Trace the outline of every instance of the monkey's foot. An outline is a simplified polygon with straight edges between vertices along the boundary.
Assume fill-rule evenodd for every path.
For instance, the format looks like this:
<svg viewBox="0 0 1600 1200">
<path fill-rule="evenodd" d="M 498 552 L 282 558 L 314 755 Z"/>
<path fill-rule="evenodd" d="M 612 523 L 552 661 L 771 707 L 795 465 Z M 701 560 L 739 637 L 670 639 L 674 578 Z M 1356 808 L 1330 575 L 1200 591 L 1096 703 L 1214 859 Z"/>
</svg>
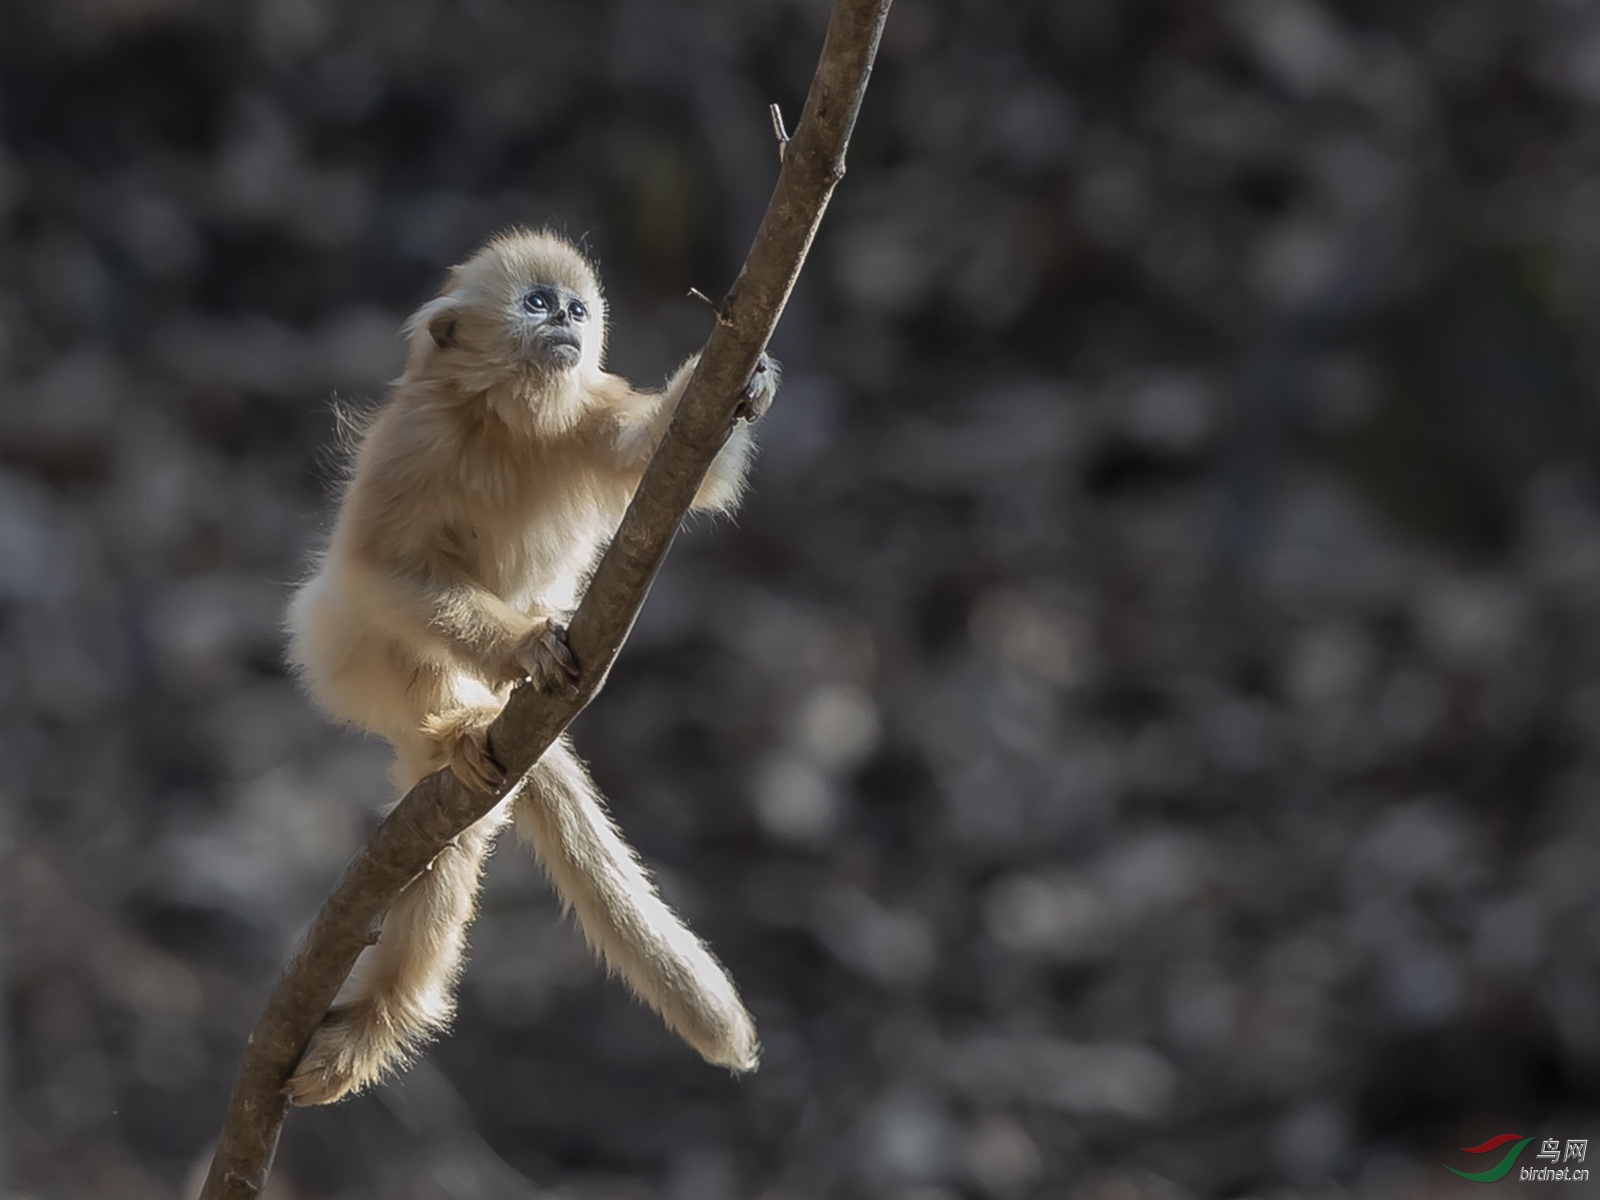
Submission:
<svg viewBox="0 0 1600 1200">
<path fill-rule="evenodd" d="M 329 1104 L 365 1089 L 390 1071 L 404 1066 L 410 1056 L 410 1047 L 420 1038 L 402 1033 L 397 1023 L 380 1005 L 368 1000 L 330 1010 L 283 1090 L 293 1104 L 304 1106 Z"/>
<path fill-rule="evenodd" d="M 551 693 L 576 693 L 580 667 L 567 641 L 567 629 L 549 620 L 543 628 L 528 638 L 515 654 L 517 662 L 539 690 Z"/>
<path fill-rule="evenodd" d="M 754 373 L 746 386 L 740 405 L 735 414 L 750 422 L 754 422 L 762 418 L 770 408 L 776 394 L 780 374 L 777 362 L 763 352 L 757 364 Z"/>
<path fill-rule="evenodd" d="M 424 724 L 424 732 L 435 741 L 441 756 L 460 781 L 469 788 L 478 791 L 495 791 L 504 782 L 507 769 L 493 757 L 488 745 L 488 729 L 499 714 L 499 708 L 475 707 L 460 709 L 430 717 Z"/>
</svg>

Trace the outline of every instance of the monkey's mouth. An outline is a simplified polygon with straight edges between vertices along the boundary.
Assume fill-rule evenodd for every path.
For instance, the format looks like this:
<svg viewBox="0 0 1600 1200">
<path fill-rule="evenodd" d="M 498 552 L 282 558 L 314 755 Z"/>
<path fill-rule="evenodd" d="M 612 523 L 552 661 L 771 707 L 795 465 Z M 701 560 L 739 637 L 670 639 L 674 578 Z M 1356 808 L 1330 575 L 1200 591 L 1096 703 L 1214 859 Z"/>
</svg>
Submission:
<svg viewBox="0 0 1600 1200">
<path fill-rule="evenodd" d="M 565 367 L 576 365 L 581 357 L 581 337 L 574 331 L 563 329 L 548 329 L 541 334 L 545 356 L 554 364 Z"/>
</svg>

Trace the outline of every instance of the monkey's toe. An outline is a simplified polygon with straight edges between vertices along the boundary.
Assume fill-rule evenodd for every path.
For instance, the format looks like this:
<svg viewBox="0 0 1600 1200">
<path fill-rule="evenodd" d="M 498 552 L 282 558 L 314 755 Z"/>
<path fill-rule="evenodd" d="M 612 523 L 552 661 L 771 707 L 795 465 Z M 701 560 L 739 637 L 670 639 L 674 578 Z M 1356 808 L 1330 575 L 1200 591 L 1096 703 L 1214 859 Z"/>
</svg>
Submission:
<svg viewBox="0 0 1600 1200">
<path fill-rule="evenodd" d="M 352 1040 L 352 1031 L 340 1021 L 336 1020 L 320 1028 L 284 1088 L 284 1093 L 296 1106 L 310 1106 L 334 1103 L 359 1090 L 372 1081 L 373 1075 L 362 1070 L 361 1055 Z"/>
<path fill-rule="evenodd" d="M 471 789 L 479 791 L 495 791 L 505 781 L 506 768 L 495 759 L 488 746 L 488 731 L 499 711 L 485 707 L 480 709 L 463 709 L 432 717 L 424 723 L 424 733 L 434 741 L 435 752 L 463 784 Z"/>
<path fill-rule="evenodd" d="M 293 1104 L 303 1106 L 331 1104 L 365 1089 L 387 1072 L 404 1065 L 407 1059 L 406 1044 L 384 1009 L 366 1000 L 329 1011 L 283 1090 Z"/>
<path fill-rule="evenodd" d="M 487 745 L 486 731 L 465 732 L 448 747 L 448 764 L 451 770 L 464 785 L 476 791 L 494 791 L 504 783 L 507 771 L 491 754 Z"/>
<path fill-rule="evenodd" d="M 486 706 L 473 709 L 456 709 L 429 717 L 422 725 L 422 730 L 434 743 L 435 762 L 443 761 L 460 781 L 475 792 L 494 792 L 506 779 L 506 770 L 490 752 L 490 727 L 499 715 L 499 708 Z"/>
<path fill-rule="evenodd" d="M 284 1087 L 284 1093 L 293 1105 L 305 1107 L 335 1103 L 356 1089 L 354 1083 L 346 1077 L 341 1077 L 337 1072 L 317 1067 L 301 1066 Z"/>
</svg>

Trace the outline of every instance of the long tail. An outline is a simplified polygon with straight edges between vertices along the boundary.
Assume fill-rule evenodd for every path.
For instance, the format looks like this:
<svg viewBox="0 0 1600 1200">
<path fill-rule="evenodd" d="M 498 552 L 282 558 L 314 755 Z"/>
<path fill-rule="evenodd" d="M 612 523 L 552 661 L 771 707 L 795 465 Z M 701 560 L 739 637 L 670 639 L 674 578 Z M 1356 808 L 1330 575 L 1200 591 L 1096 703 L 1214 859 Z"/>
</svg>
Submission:
<svg viewBox="0 0 1600 1200">
<path fill-rule="evenodd" d="M 666 1023 L 708 1061 L 740 1072 L 755 1069 L 760 1056 L 755 1026 L 725 969 L 657 893 L 635 853 L 610 818 L 588 773 L 565 736 L 555 741 L 529 773 L 513 804 L 518 831 L 531 845 L 564 903 L 573 911 L 589 944 Z"/>
<path fill-rule="evenodd" d="M 473 918 L 483 865 L 507 813 L 501 807 L 468 828 L 405 889 L 390 908 L 377 943 L 364 952 L 285 1089 L 295 1104 L 328 1104 L 369 1085 L 407 1062 L 417 1048 L 447 1025 L 454 1013 L 454 985 L 462 967 L 467 930 Z"/>
</svg>

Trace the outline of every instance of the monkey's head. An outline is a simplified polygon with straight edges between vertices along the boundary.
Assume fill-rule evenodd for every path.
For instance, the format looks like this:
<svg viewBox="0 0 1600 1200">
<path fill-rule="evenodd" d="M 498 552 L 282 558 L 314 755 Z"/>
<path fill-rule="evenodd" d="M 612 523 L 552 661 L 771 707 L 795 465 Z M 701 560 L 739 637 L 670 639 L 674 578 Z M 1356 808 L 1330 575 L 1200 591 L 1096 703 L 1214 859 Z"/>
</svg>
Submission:
<svg viewBox="0 0 1600 1200">
<path fill-rule="evenodd" d="M 417 312 L 410 322 L 413 367 L 424 361 L 435 370 L 459 377 L 468 387 L 489 389 L 506 382 L 527 381 L 536 393 L 570 375 L 590 375 L 600 371 L 606 333 L 606 307 L 594 269 L 579 250 L 558 234 L 517 230 L 495 237 L 465 262 L 453 268 L 440 295 Z"/>
</svg>

